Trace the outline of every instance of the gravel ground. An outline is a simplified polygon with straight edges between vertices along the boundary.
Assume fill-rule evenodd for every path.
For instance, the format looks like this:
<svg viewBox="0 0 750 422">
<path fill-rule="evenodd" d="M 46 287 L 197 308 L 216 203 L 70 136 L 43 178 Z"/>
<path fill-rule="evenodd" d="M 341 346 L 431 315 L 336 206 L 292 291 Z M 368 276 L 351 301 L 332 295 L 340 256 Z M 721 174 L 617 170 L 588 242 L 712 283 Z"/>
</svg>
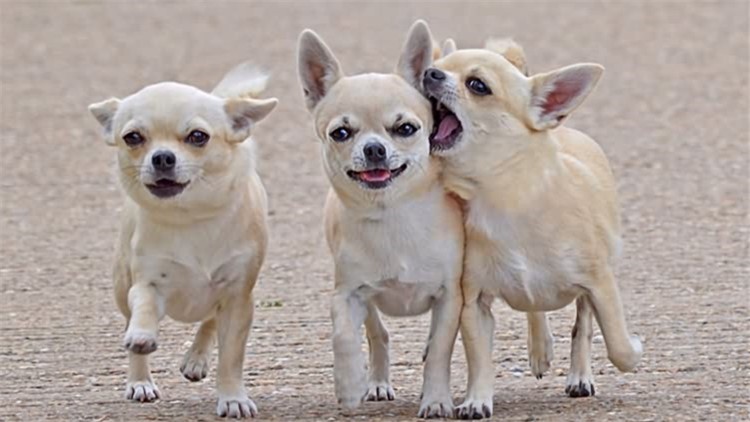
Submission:
<svg viewBox="0 0 750 422">
<path fill-rule="evenodd" d="M 256 130 L 262 176 L 270 193 L 272 245 L 256 291 L 259 303 L 247 353 L 245 381 L 264 419 L 410 419 L 416 415 L 421 381 L 421 356 L 428 318 L 386 320 L 392 335 L 395 402 L 366 405 L 345 415 L 334 404 L 327 296 L 331 291 L 332 263 L 323 242 L 321 212 L 326 185 L 309 117 L 304 109 L 295 66 L 296 37 L 305 26 L 315 29 L 327 40 L 349 72 L 392 69 L 408 26 L 418 17 L 427 19 L 436 37 L 454 37 L 461 46 L 479 46 L 488 35 L 513 36 L 526 47 L 533 72 L 582 61 L 596 61 L 608 67 L 601 85 L 569 123 L 597 138 L 612 161 L 620 185 L 626 247 L 617 271 L 632 331 L 643 337 L 646 353 L 636 374 L 619 374 L 608 361 L 601 337 L 595 338 L 594 357 L 597 397 L 571 400 L 563 393 L 574 307 L 553 313 L 556 357 L 551 375 L 537 382 L 527 369 L 525 316 L 497 302 L 495 413 L 497 420 L 749 420 L 750 399 L 750 334 L 748 250 L 749 10 L 747 1 L 701 2 L 667 1 L 635 2 L 365 2 L 69 2 L 53 1 L 0 2 L 0 371 L 0 420 L 214 420 L 213 371 L 202 384 L 182 380 L 177 367 L 196 327 L 164 321 L 159 351 L 153 355 L 154 375 L 165 397 L 155 404 L 131 404 L 122 399 L 127 358 L 120 345 L 124 323 L 113 302 L 109 272 L 121 201 L 113 174 L 114 152 L 100 140 L 98 127 L 85 105 L 112 95 L 124 96 L 153 81 L 178 80 L 209 88 L 234 64 L 251 58 L 274 74 L 268 93 L 281 99 L 280 107 Z M 461 345 L 454 354 L 453 389 L 457 401 L 463 394 L 467 374 Z"/>
</svg>

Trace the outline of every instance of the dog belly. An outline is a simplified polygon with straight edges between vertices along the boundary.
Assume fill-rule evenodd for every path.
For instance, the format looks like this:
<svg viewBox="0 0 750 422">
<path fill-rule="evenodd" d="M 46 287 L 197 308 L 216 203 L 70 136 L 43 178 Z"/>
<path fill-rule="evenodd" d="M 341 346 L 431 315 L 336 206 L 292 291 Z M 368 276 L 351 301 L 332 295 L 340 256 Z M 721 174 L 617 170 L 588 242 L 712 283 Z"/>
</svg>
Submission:
<svg viewBox="0 0 750 422">
<path fill-rule="evenodd" d="M 202 321 L 212 317 L 221 298 L 221 294 L 217 289 L 207 285 L 208 286 L 181 286 L 179 289 L 171 289 L 165 301 L 165 313 L 171 318 L 178 321 L 190 323 Z"/>
<path fill-rule="evenodd" d="M 442 292 L 442 286 L 438 284 L 416 283 L 406 283 L 395 281 L 387 281 L 376 288 L 376 292 L 371 299 L 380 311 L 389 316 L 412 316 L 424 314 L 430 310 L 433 304 L 435 299 L 439 297 Z"/>
</svg>

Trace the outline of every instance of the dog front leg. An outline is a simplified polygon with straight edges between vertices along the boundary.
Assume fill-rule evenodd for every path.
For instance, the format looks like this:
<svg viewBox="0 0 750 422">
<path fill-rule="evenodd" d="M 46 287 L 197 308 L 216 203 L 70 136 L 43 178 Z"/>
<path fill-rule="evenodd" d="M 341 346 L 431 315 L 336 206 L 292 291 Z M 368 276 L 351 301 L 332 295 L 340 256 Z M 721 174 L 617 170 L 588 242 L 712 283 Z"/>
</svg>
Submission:
<svg viewBox="0 0 750 422">
<path fill-rule="evenodd" d="M 126 394 L 126 399 L 143 402 L 150 402 L 160 397 L 160 393 L 150 374 L 148 355 L 157 349 L 158 324 L 163 315 L 163 307 L 155 287 L 148 283 L 137 283 L 129 289 L 127 300 L 130 316 L 124 340 L 124 345 L 129 355 L 129 364 Z"/>
<path fill-rule="evenodd" d="M 361 333 L 360 329 L 366 317 L 367 310 L 361 298 L 352 292 L 336 292 L 333 297 L 331 311 L 333 330 L 332 336 L 334 357 L 334 377 L 335 391 L 338 402 L 346 408 L 353 408 L 358 406 L 365 397 L 367 390 L 365 367 L 361 347 Z"/>
<path fill-rule="evenodd" d="M 394 400 L 395 396 L 394 391 L 390 383 L 389 372 L 389 334 L 380 317 L 377 308 L 371 304 L 367 306 L 367 316 L 365 320 L 365 325 L 369 351 L 370 361 L 367 401 L 375 401 Z"/>
<path fill-rule="evenodd" d="M 571 397 L 580 397 L 593 396 L 595 391 L 591 366 L 591 346 L 593 334 L 593 311 L 591 303 L 589 299 L 585 294 L 576 298 L 576 320 L 571 335 L 571 357 L 570 370 L 566 382 L 565 392 Z"/>
<path fill-rule="evenodd" d="M 495 373 L 492 362 L 492 341 L 494 334 L 494 318 L 491 311 L 492 297 L 483 295 L 477 287 L 464 288 L 465 302 L 461 315 L 461 334 L 465 349 L 468 367 L 468 384 L 466 398 L 456 411 L 457 417 L 461 419 L 475 419 L 488 418 L 492 416 L 493 401 L 493 382 Z"/>
<path fill-rule="evenodd" d="M 434 304 L 431 312 L 432 324 L 425 356 L 425 363 L 421 405 L 417 417 L 428 418 L 438 418 L 453 417 L 454 410 L 450 387 L 450 366 L 453 349 L 459 328 L 461 310 L 463 303 L 461 291 L 457 289 L 445 292 Z"/>
<path fill-rule="evenodd" d="M 549 328 L 546 314 L 543 312 L 531 312 L 527 313 L 528 333 L 527 344 L 529 363 L 532 373 L 537 379 L 541 379 L 546 371 L 550 368 L 550 365 L 553 358 L 553 338 Z"/>
<path fill-rule="evenodd" d="M 218 335 L 218 353 L 217 388 L 218 396 L 217 415 L 232 418 L 256 417 L 257 413 L 257 408 L 254 402 L 248 397 L 243 381 L 243 367 L 246 345 L 254 314 L 254 303 L 252 292 L 245 291 L 240 293 L 230 293 L 229 297 L 220 304 L 216 316 L 216 320 Z"/>
</svg>

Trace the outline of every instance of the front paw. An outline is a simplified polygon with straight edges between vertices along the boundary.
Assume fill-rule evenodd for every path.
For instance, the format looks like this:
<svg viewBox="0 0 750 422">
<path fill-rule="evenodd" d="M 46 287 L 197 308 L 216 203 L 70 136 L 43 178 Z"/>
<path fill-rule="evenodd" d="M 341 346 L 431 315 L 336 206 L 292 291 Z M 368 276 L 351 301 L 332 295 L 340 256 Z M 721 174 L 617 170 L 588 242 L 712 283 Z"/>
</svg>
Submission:
<svg viewBox="0 0 750 422">
<path fill-rule="evenodd" d="M 126 349 L 137 354 L 149 354 L 158 349 L 156 334 L 149 332 L 135 329 L 133 330 L 128 330 L 126 333 L 123 344 Z"/>
<path fill-rule="evenodd" d="M 144 381 L 140 381 L 128 382 L 126 388 L 125 399 L 140 402 L 151 402 L 160 398 L 160 391 L 152 380 L 146 380 Z"/>
<path fill-rule="evenodd" d="M 586 374 L 580 375 L 572 372 L 567 376 L 565 392 L 568 396 L 573 398 L 595 396 L 595 389 L 592 374 Z"/>
<path fill-rule="evenodd" d="M 351 363 L 341 359 L 338 362 L 334 360 L 334 380 L 335 392 L 338 403 L 343 407 L 349 409 L 353 409 L 357 407 L 364 401 L 368 394 L 368 384 L 363 364 L 358 359 L 354 359 Z"/>
<path fill-rule="evenodd" d="M 255 403 L 246 395 L 242 395 L 226 396 L 220 395 L 218 401 L 217 412 L 217 416 L 238 419 L 249 417 L 256 417 L 258 413 Z"/>
<path fill-rule="evenodd" d="M 366 398 L 367 401 L 391 401 L 395 399 L 395 395 L 394 391 L 389 382 L 380 382 L 370 381 Z"/>
<path fill-rule="evenodd" d="M 456 418 L 461 419 L 475 419 L 490 418 L 492 415 L 492 399 L 481 399 L 467 398 L 456 410 Z"/>
<path fill-rule="evenodd" d="M 441 398 L 432 399 L 425 396 L 422 400 L 418 414 L 418 417 L 427 419 L 432 418 L 454 418 L 454 406 L 451 397 L 448 396 Z"/>
</svg>

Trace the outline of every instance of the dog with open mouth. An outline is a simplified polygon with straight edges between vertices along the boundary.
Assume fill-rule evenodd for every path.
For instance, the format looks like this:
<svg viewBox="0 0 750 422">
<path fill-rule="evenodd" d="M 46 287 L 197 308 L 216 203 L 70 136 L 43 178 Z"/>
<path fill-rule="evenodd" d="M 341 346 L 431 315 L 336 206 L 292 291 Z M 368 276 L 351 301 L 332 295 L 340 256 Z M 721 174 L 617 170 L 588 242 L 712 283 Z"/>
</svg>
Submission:
<svg viewBox="0 0 750 422">
<path fill-rule="evenodd" d="M 492 48 L 457 50 L 445 56 L 424 72 L 423 89 L 433 106 L 435 128 L 430 137 L 433 154 L 442 158 L 445 188 L 466 200 L 466 256 L 462 285 L 465 302 L 461 319 L 461 331 L 469 367 L 467 396 L 456 412 L 460 419 L 491 417 L 494 374 L 491 357 L 494 320 L 491 310 L 492 301 L 499 296 L 513 308 L 527 313 L 529 329 L 529 360 L 533 375 L 540 377 L 549 368 L 552 357 L 552 338 L 545 313 L 576 302 L 577 315 L 572 334 L 571 364 L 565 391 L 572 397 L 594 395 L 591 361 L 592 321 L 595 316 L 605 340 L 610 361 L 621 371 L 633 371 L 642 354 L 641 340 L 629 334 L 612 266 L 620 248 L 620 223 L 615 180 L 603 151 L 593 139 L 562 124 L 593 90 L 604 69 L 598 64 L 579 64 L 528 77 L 523 52 L 515 42 Z"/>
<path fill-rule="evenodd" d="M 253 98 L 264 89 L 267 77 L 244 63 L 228 74 L 211 93 L 184 84 L 165 82 L 149 86 L 123 99 L 112 98 L 88 107 L 103 128 L 105 142 L 117 148 L 117 174 L 126 196 L 114 269 L 115 300 L 127 323 L 124 344 L 129 356 L 126 396 L 130 401 L 149 402 L 161 397 L 149 369 L 149 354 L 157 350 L 159 321 L 166 315 L 181 322 L 201 322 L 196 336 L 180 367 L 182 373 L 190 382 L 206 378 L 214 344 L 218 341 L 219 356 L 216 384 L 218 395 L 217 415 L 234 418 L 251 417 L 257 414 L 256 406 L 248 396 L 243 383 L 243 366 L 246 344 L 252 322 L 254 303 L 252 294 L 265 254 L 267 242 L 267 195 L 255 168 L 255 154 L 250 136 L 251 128 L 266 117 L 276 106 L 278 100 Z"/>
<path fill-rule="evenodd" d="M 462 301 L 460 285 L 464 242 L 461 210 L 453 198 L 447 195 L 439 181 L 438 160 L 430 156 L 428 136 L 432 125 L 431 106 L 419 91 L 422 75 L 431 62 L 434 51 L 432 38 L 425 22 L 417 21 L 412 27 L 402 51 L 395 74 L 367 74 L 345 76 L 339 63 L 325 43 L 313 31 L 305 30 L 299 38 L 299 74 L 307 105 L 313 116 L 315 132 L 322 144 L 324 168 L 332 186 L 325 207 L 326 238 L 335 263 L 335 288 L 331 306 L 335 391 L 338 402 L 347 408 L 357 407 L 362 400 L 394 400 L 389 373 L 389 335 L 378 313 L 394 316 L 413 316 L 432 311 L 432 321 L 424 356 L 424 373 L 421 404 L 418 413 L 420 417 L 448 417 L 454 413 L 450 387 L 450 361 L 457 332 Z M 369 346 L 369 377 L 365 371 L 360 330 L 364 323 Z"/>
</svg>

